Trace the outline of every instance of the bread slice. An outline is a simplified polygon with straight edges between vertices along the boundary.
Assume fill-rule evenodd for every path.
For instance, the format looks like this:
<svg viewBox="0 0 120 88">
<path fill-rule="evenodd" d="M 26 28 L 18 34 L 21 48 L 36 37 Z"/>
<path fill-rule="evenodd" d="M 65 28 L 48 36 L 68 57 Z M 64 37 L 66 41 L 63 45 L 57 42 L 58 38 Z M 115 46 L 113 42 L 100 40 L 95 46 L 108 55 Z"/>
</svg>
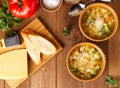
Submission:
<svg viewBox="0 0 120 88">
<path fill-rule="evenodd" d="M 40 54 L 40 50 L 32 44 L 33 43 L 29 40 L 28 35 L 27 33 L 21 32 L 21 34 L 23 37 L 27 50 L 32 60 L 37 64 L 39 64 L 41 60 Z"/>
<path fill-rule="evenodd" d="M 35 33 L 30 29 L 27 29 L 25 32 L 30 40 L 34 46 L 38 48 L 42 54 L 47 55 L 55 54 L 56 52 L 56 47 L 50 42 L 46 39 Z"/>
<path fill-rule="evenodd" d="M 46 39 L 36 34 L 28 34 L 28 36 L 34 46 L 36 46 L 40 51 L 42 53 L 45 55 L 49 55 L 54 54 L 56 53 L 56 49 L 54 45 Z"/>
</svg>

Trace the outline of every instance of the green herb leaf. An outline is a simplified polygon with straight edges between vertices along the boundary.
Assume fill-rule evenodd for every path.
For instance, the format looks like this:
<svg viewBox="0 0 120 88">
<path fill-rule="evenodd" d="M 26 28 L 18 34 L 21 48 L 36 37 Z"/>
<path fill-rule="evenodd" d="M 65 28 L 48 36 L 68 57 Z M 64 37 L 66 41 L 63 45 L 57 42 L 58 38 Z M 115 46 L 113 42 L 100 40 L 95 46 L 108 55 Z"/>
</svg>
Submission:
<svg viewBox="0 0 120 88">
<path fill-rule="evenodd" d="M 18 18 L 16 17 L 11 14 L 8 8 L 8 4 L 7 0 L 4 0 L 4 3 L 2 7 L 0 7 L 0 25 L 1 23 L 0 28 L 3 32 L 9 30 L 10 30 L 14 27 L 19 26 L 19 25 L 22 21 L 24 19 Z"/>
<path fill-rule="evenodd" d="M 118 87 L 118 83 L 117 80 L 107 75 L 106 78 L 106 82 L 105 80 L 106 83 L 111 85 L 116 88 Z"/>
<path fill-rule="evenodd" d="M 94 19 L 95 18 L 91 15 L 90 15 L 87 20 L 87 24 L 90 25 L 92 22 L 93 24 Z"/>
<path fill-rule="evenodd" d="M 71 25 L 70 25 L 66 27 L 64 27 L 62 34 L 65 36 L 69 36 L 70 34 L 71 29 Z"/>
</svg>

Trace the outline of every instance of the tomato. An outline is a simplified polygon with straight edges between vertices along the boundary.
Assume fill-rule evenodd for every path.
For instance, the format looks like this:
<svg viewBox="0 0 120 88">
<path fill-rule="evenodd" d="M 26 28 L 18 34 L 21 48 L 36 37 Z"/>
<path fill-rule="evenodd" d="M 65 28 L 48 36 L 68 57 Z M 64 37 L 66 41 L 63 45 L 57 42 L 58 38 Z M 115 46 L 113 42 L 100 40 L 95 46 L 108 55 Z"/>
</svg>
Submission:
<svg viewBox="0 0 120 88">
<path fill-rule="evenodd" d="M 20 18 L 27 18 L 33 15 L 36 11 L 38 7 L 38 0 L 8 0 L 9 10 L 11 13 L 13 15 Z"/>
</svg>

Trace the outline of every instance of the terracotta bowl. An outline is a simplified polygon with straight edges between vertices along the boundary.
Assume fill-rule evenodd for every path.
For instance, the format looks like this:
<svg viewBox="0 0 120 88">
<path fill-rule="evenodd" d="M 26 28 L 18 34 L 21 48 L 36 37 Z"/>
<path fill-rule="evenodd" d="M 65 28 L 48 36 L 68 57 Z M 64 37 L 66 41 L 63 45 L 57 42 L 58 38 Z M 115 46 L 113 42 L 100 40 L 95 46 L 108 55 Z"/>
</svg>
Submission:
<svg viewBox="0 0 120 88">
<path fill-rule="evenodd" d="M 49 9 L 44 6 L 43 1 L 44 0 L 40 0 L 40 5 L 43 10 L 47 12 L 54 12 L 58 10 L 59 10 L 63 3 L 63 0 L 60 0 L 60 2 L 59 6 L 54 9 Z"/>
<path fill-rule="evenodd" d="M 87 6 L 80 14 L 80 16 L 79 16 L 79 22 L 78 23 L 79 23 L 79 28 L 80 28 L 80 30 L 85 37 L 90 40 L 92 40 L 92 41 L 101 42 L 101 41 L 104 41 L 110 39 L 115 33 L 118 27 L 118 17 L 115 11 L 110 6 L 102 3 L 94 3 Z M 106 9 L 112 13 L 114 19 L 114 25 L 112 26 L 113 27 L 111 33 L 103 38 L 100 38 L 98 39 L 98 38 L 93 38 L 93 37 L 90 37 L 90 35 L 88 35 L 89 34 L 84 31 L 83 25 L 85 24 L 83 22 L 86 22 L 84 21 L 84 17 L 85 17 L 86 13 L 90 9 L 98 6 L 98 7 L 101 7 Z M 88 21 L 86 20 L 86 21 Z M 89 16 L 89 15 L 88 15 Z M 114 26 L 114 27 L 113 26 Z"/>
<path fill-rule="evenodd" d="M 82 42 L 84 43 L 80 43 L 76 45 L 71 48 L 67 55 L 66 62 L 66 64 L 68 71 L 72 77 L 78 80 L 78 81 L 87 82 L 92 81 L 96 79 L 101 76 L 105 68 L 106 62 L 106 58 L 102 50 L 96 45 L 92 43 L 86 42 Z M 86 45 L 93 48 L 98 51 L 100 56 L 101 56 L 99 60 L 100 60 L 100 68 L 97 72 L 96 70 L 97 73 L 94 75 L 93 75 L 89 78 L 85 78 L 84 74 L 81 74 L 84 76 L 81 77 L 80 75 L 76 76 L 73 71 L 72 68 L 73 64 L 72 64 L 71 64 L 70 60 L 73 61 L 73 62 L 72 63 L 76 63 L 77 62 L 74 62 L 75 60 L 76 59 L 72 60 L 70 58 L 72 57 L 70 57 L 73 53 L 78 47 L 85 46 Z M 82 66 L 82 64 L 80 61 L 79 65 L 76 65 L 74 64 L 74 66 L 78 66 L 80 67 L 78 69 L 82 68 L 79 66 Z M 91 64 L 91 62 L 87 63 L 89 62 L 86 63 Z M 80 72 L 81 70 L 76 70 Z M 84 65 L 87 66 L 89 65 Z M 74 67 L 76 68 L 78 67 Z M 88 69 L 87 67 L 86 69 Z M 91 58 L 90 59 L 91 61 Z"/>
</svg>

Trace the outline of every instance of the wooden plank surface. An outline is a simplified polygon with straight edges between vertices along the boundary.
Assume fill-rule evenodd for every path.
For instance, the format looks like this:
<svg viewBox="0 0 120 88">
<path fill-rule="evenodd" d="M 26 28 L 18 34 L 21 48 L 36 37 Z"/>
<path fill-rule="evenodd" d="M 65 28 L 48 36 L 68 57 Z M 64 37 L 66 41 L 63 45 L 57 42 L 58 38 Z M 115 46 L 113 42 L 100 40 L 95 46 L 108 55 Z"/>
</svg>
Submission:
<svg viewBox="0 0 120 88">
<path fill-rule="evenodd" d="M 119 70 L 120 64 L 120 53 L 119 55 L 120 49 L 120 26 L 118 28 L 117 33 L 108 41 L 98 43 L 92 42 L 94 43 L 101 47 L 101 48 L 104 52 L 106 54 L 107 60 L 107 64 L 104 72 L 101 77 L 96 80 L 92 82 L 86 83 L 80 82 L 72 78 L 69 74 L 66 68 L 65 63 L 67 53 L 72 46 L 80 42 L 89 41 L 83 36 L 79 30 L 78 23 L 78 17 L 69 17 L 67 13 L 70 7 L 71 6 L 65 3 L 64 3 L 60 9 L 56 12 L 50 13 L 43 11 L 39 6 L 39 8 L 35 15 L 34 15 L 30 18 L 24 20 L 20 26 L 20 27 L 17 28 L 17 30 L 20 30 L 33 20 L 34 18 L 38 17 L 46 27 L 52 34 L 64 47 L 64 49 L 53 58 L 46 64 L 40 69 L 36 72 L 30 77 L 26 80 L 20 85 L 16 88 L 112 88 L 106 84 L 105 83 L 105 78 L 107 74 L 108 74 L 114 77 L 120 82 L 120 68 Z M 117 12 L 119 19 L 120 20 L 120 0 L 112 0 L 114 1 L 108 4 Z M 63 29 L 64 26 L 68 26 L 69 25 L 73 25 L 71 33 L 69 37 L 64 37 L 61 33 Z M 5 81 L 1 80 L 0 81 L 0 88 L 10 88 L 6 83 Z M 4 33 L 0 32 L 0 37 L 1 39 L 4 35 Z M 3 2 L 3 0 L 0 0 L 0 2 Z M 81 0 L 84 1 L 88 1 L 86 0 Z M 120 21 L 119 22 L 119 26 L 120 25 Z"/>
<path fill-rule="evenodd" d="M 115 0 L 114 3 L 109 4 L 114 8 L 118 15 L 119 19 L 119 24 L 118 29 L 115 35 L 114 34 L 114 38 L 113 36 L 109 41 L 109 75 L 110 75 L 117 79 L 119 83 L 119 88 L 120 86 L 120 72 L 119 74 L 120 70 L 120 67 L 119 69 L 120 65 L 120 52 L 119 54 L 120 50 L 120 46 L 119 48 L 120 42 L 120 3 L 119 5 L 120 1 L 120 0 Z"/>
</svg>

